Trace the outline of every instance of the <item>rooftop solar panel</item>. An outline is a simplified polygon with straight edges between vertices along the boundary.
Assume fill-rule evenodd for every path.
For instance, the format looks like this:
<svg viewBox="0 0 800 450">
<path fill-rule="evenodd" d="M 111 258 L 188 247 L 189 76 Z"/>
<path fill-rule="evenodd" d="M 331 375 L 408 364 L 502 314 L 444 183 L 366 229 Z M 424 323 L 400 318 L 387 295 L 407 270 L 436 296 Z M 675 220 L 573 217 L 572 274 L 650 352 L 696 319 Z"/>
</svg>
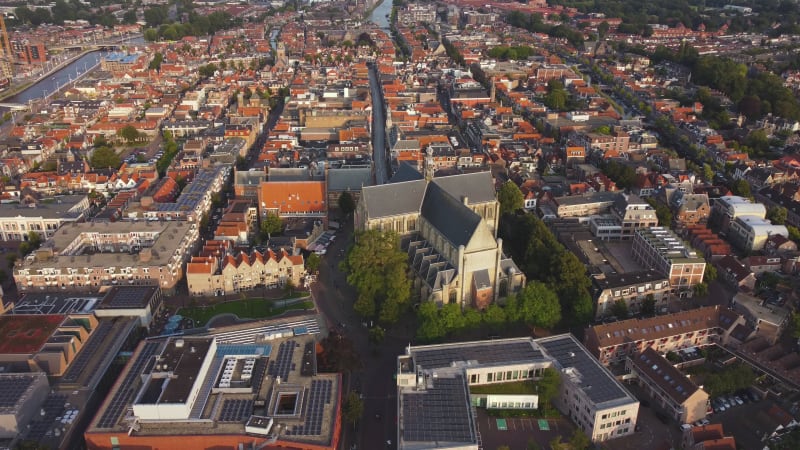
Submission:
<svg viewBox="0 0 800 450">
<path fill-rule="evenodd" d="M 67 371 L 62 377 L 62 381 L 67 382 L 76 382 L 80 376 L 86 369 L 89 362 L 96 352 L 98 348 L 104 344 L 113 327 L 113 323 L 104 319 L 98 326 L 91 335 L 88 341 L 81 349 L 77 356 L 70 365 Z"/>
<path fill-rule="evenodd" d="M 138 357 L 131 364 L 130 369 L 106 408 L 97 424 L 97 428 L 113 428 L 119 420 L 121 415 L 136 393 L 136 382 L 145 366 L 153 357 L 162 344 L 161 342 L 147 342 Z"/>
<path fill-rule="evenodd" d="M 27 439 L 37 441 L 43 439 L 48 431 L 54 426 L 57 417 L 63 415 L 67 399 L 67 395 L 57 394 L 50 394 L 45 401 L 41 408 L 44 412 L 44 415 L 38 415 L 35 419 L 31 421 L 27 436 Z"/>
<path fill-rule="evenodd" d="M 21 375 L 19 376 L 8 376 L 0 378 L 0 408 L 11 408 L 15 406 L 21 397 L 32 384 L 33 384 L 34 378 L 30 376 Z"/>
<path fill-rule="evenodd" d="M 274 377 L 280 376 L 282 381 L 287 381 L 290 372 L 294 352 L 298 344 L 293 340 L 289 340 L 280 344 L 277 355 L 269 364 L 268 374 Z"/>
<path fill-rule="evenodd" d="M 410 391 L 403 394 L 402 399 L 403 414 L 404 420 L 403 435 L 405 441 L 442 442 L 476 442 L 476 437 L 473 431 L 473 419 L 466 388 L 465 381 L 462 375 L 458 374 L 453 377 L 440 377 L 434 380 L 432 389 L 421 391 Z"/>
<path fill-rule="evenodd" d="M 489 341 L 477 342 L 448 348 L 439 346 L 431 349 L 414 349 L 412 353 L 416 364 L 426 369 L 432 369 L 444 367 L 450 367 L 453 361 L 466 361 L 475 360 L 480 364 L 507 363 L 519 361 L 529 361 L 543 358 L 542 352 L 535 348 L 529 340 L 501 341 Z"/>
<path fill-rule="evenodd" d="M 219 418 L 219 422 L 232 423 L 240 422 L 243 423 L 252 415 L 253 405 L 253 401 L 245 399 L 235 399 L 231 400 L 224 400 L 222 408 Z"/>
<path fill-rule="evenodd" d="M 565 371 L 566 376 L 575 376 L 573 383 L 578 384 L 595 404 L 620 399 L 633 399 L 622 388 L 612 375 L 602 368 L 597 360 L 592 357 L 581 345 L 570 336 L 566 335 L 551 339 L 543 339 L 536 341 L 548 354 L 557 360 L 559 364 Z M 570 371 L 571 367 L 575 371 Z"/>
</svg>

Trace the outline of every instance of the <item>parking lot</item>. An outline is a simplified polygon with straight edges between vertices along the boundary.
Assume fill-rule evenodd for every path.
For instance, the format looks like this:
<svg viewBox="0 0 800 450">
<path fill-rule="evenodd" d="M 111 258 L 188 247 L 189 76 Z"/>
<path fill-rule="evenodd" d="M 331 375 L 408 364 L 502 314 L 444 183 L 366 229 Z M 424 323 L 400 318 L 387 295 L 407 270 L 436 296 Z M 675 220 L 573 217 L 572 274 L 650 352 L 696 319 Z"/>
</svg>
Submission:
<svg viewBox="0 0 800 450">
<path fill-rule="evenodd" d="M 522 417 L 504 418 L 506 430 L 498 429 L 497 417 L 489 416 L 484 408 L 477 408 L 477 426 L 483 449 L 495 449 L 504 445 L 512 449 L 527 449 L 529 442 L 534 441 L 542 448 L 549 448 L 549 442 L 558 436 L 562 436 L 562 442 L 569 441 L 575 427 L 565 418 L 547 419 L 548 430 L 541 430 L 538 423 L 538 419 L 533 417 Z"/>
</svg>

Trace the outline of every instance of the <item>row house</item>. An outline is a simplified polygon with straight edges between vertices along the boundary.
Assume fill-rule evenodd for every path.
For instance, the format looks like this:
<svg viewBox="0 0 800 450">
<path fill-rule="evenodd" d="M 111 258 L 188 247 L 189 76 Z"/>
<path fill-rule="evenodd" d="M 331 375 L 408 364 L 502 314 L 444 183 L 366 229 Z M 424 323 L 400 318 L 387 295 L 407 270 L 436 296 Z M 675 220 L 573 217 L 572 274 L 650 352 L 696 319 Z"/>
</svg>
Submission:
<svg viewBox="0 0 800 450">
<path fill-rule="evenodd" d="M 670 292 L 669 281 L 664 276 L 653 271 L 640 271 L 621 274 L 601 274 L 592 278 L 592 291 L 595 303 L 595 321 L 611 316 L 614 304 L 618 301 L 624 302 L 630 312 L 635 314 L 641 311 L 644 302 L 650 297 L 654 300 L 656 311 L 666 307 Z"/>
<path fill-rule="evenodd" d="M 282 249 L 277 254 L 269 249 L 265 254 L 255 250 L 249 255 L 243 252 L 236 255 L 229 254 L 221 258 L 213 256 L 201 256 L 193 257 L 187 265 L 187 282 L 190 295 L 213 296 L 219 296 L 252 289 L 261 286 L 268 288 L 280 287 L 290 283 L 295 286 L 299 286 L 305 273 L 303 257 L 299 255 L 294 256 Z"/>
<path fill-rule="evenodd" d="M 629 356 L 626 362 L 626 369 L 636 379 L 638 384 L 650 398 L 656 402 L 662 411 L 666 411 L 667 415 L 681 424 L 693 423 L 706 417 L 709 404 L 709 395 L 686 376 L 669 361 L 652 348 L 647 348 L 636 356 Z"/>
<path fill-rule="evenodd" d="M 604 366 L 622 363 L 628 358 L 637 355 L 650 348 L 662 354 L 692 347 L 702 347 L 713 344 L 725 344 L 736 325 L 744 325 L 745 321 L 742 316 L 722 307 L 715 305 L 642 319 L 630 319 L 587 327 L 585 342 L 587 348 Z"/>
<path fill-rule="evenodd" d="M 704 257 L 708 261 L 716 261 L 725 256 L 732 254 L 733 251 L 729 243 L 723 239 L 704 225 L 688 225 L 683 230 L 683 237 L 688 240 L 691 246 L 697 249 Z"/>
<path fill-rule="evenodd" d="M 755 289 L 756 281 L 756 275 L 735 257 L 732 255 L 727 255 L 716 262 L 717 271 L 722 281 L 723 281 L 734 287 L 738 290 L 746 292 L 751 292 Z"/>
</svg>

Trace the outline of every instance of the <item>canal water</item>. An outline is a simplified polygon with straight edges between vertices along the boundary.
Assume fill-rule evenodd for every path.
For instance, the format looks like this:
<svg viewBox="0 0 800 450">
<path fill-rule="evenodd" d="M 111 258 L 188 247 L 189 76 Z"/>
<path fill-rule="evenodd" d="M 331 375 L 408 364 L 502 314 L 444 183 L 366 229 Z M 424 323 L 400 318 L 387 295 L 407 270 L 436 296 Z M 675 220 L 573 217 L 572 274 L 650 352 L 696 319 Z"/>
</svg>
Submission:
<svg viewBox="0 0 800 450">
<path fill-rule="evenodd" d="M 24 104 L 31 100 L 41 99 L 66 85 L 88 71 L 92 70 L 108 52 L 102 51 L 93 51 L 83 55 L 79 58 L 31 86 L 25 90 L 15 95 L 4 100 L 4 102 L 11 103 Z M 136 38 L 126 42 L 130 44 L 141 44 L 145 42 L 142 38 Z"/>
<path fill-rule="evenodd" d="M 41 99 L 45 96 L 50 94 L 74 80 L 80 75 L 93 68 L 99 63 L 104 53 L 100 51 L 94 51 L 86 54 L 59 70 L 51 74 L 25 90 L 13 96 L 6 99 L 5 102 L 13 103 L 24 104 L 31 100 Z"/>
<path fill-rule="evenodd" d="M 370 16 L 370 20 L 381 28 L 388 31 L 390 26 L 389 20 L 392 9 L 392 0 L 380 0 L 381 2 L 378 6 L 374 8 Z"/>
</svg>

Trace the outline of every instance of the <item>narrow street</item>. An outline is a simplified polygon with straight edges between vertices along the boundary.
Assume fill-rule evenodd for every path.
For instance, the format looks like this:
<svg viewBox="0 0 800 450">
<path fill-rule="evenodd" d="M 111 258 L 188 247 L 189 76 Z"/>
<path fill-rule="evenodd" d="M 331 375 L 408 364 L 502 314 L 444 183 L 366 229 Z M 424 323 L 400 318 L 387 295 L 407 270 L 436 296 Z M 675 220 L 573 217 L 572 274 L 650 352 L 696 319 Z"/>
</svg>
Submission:
<svg viewBox="0 0 800 450">
<path fill-rule="evenodd" d="M 411 337 L 410 330 L 400 327 L 402 331 L 387 330 L 385 341 L 378 345 L 369 344 L 368 332 L 354 312 L 352 306 L 356 297 L 356 290 L 346 283 L 346 275 L 339 270 L 338 265 L 352 240 L 353 231 L 352 222 L 344 223 L 336 241 L 329 248 L 328 253 L 323 259 L 318 280 L 313 284 L 311 289 L 319 311 L 327 321 L 328 329 L 336 328 L 342 331 L 352 342 L 361 359 L 361 369 L 354 371 L 349 379 L 345 376 L 345 387 L 362 393 L 364 405 L 364 416 L 355 429 L 352 425 L 343 423 L 342 449 L 350 449 L 353 444 L 359 449 L 395 448 L 397 415 L 396 389 L 393 376 L 396 372 L 396 358 L 410 342 Z M 387 445 L 387 441 L 391 441 L 392 445 Z"/>
<path fill-rule="evenodd" d="M 389 178 L 387 168 L 386 141 L 386 125 L 383 94 L 377 74 L 377 70 L 373 64 L 369 71 L 369 75 L 372 103 L 372 138 L 375 179 L 376 185 L 386 184 Z"/>
</svg>

